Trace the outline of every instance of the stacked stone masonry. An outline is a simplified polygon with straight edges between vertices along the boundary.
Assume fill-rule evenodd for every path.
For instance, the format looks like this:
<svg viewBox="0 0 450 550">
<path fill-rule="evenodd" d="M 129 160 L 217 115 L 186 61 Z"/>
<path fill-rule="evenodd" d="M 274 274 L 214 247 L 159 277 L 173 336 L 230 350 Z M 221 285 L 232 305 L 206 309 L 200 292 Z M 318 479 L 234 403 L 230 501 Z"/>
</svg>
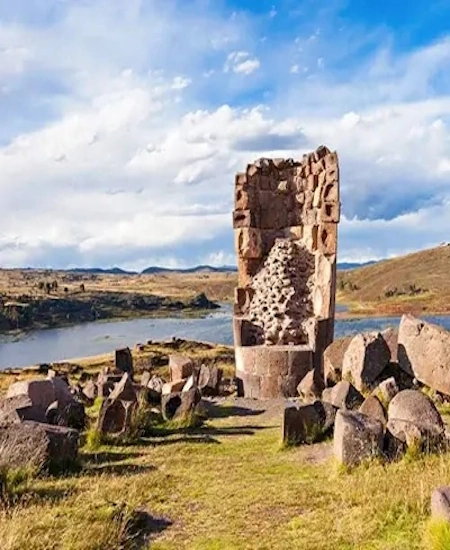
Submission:
<svg viewBox="0 0 450 550">
<path fill-rule="evenodd" d="M 322 145 L 313 153 L 304 156 L 302 161 L 263 158 L 248 166 L 246 172 L 237 174 L 235 182 L 235 207 L 233 218 L 238 269 L 238 287 L 235 292 L 234 317 L 234 331 L 237 373 L 245 396 L 260 398 L 285 397 L 294 396 L 297 385 L 309 370 L 314 368 L 321 376 L 323 351 L 333 339 L 335 305 L 337 230 L 340 214 L 338 155 Z"/>
</svg>

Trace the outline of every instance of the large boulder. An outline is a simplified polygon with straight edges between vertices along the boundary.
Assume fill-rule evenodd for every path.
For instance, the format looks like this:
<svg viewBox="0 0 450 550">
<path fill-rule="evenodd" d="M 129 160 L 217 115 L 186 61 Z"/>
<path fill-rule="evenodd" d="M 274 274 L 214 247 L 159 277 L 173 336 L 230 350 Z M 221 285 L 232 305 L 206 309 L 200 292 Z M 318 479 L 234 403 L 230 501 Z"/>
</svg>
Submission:
<svg viewBox="0 0 450 550">
<path fill-rule="evenodd" d="M 320 389 L 316 379 L 317 377 L 315 370 L 310 370 L 297 386 L 297 391 L 300 397 L 306 402 L 313 402 L 321 396 L 321 389 Z"/>
<path fill-rule="evenodd" d="M 391 328 L 387 328 L 389 329 L 384 330 L 381 334 L 387 345 L 389 349 L 390 353 L 390 363 L 398 363 L 398 335 L 399 333 L 397 329 Z"/>
<path fill-rule="evenodd" d="M 333 426 L 336 412 L 336 409 L 328 403 L 324 403 L 317 401 L 312 404 L 308 404 L 297 406 L 293 403 L 286 406 L 284 411 L 282 431 L 283 442 L 288 445 L 304 443 L 313 443 L 321 439 Z"/>
<path fill-rule="evenodd" d="M 75 430 L 63 427 L 29 421 L 25 421 L 20 424 L 11 424 L 0 428 L 0 465 L 12 468 L 31 468 L 37 470 L 63 470 L 73 465 L 77 457 L 79 433 Z"/>
<path fill-rule="evenodd" d="M 108 400 L 113 401 L 117 400 L 134 402 L 137 401 L 137 398 L 135 390 L 130 374 L 126 373 L 122 377 L 120 381 L 116 383 L 114 387 L 108 397 Z"/>
<path fill-rule="evenodd" d="M 398 356 L 400 368 L 427 386 L 446 395 L 450 395 L 450 332 L 438 326 L 426 322 L 409 315 L 403 315 L 400 325 L 398 341 Z"/>
<path fill-rule="evenodd" d="M 203 395 L 208 396 L 217 396 L 219 393 L 219 388 L 223 373 L 223 370 L 214 366 L 210 367 L 206 365 L 201 365 L 199 371 L 197 384 L 199 389 Z"/>
<path fill-rule="evenodd" d="M 381 455 L 384 441 L 384 429 L 382 423 L 378 420 L 369 417 L 359 412 L 339 410 L 336 416 L 334 434 L 334 454 L 338 461 L 347 466 L 355 466 L 359 464 L 364 460 Z"/>
<path fill-rule="evenodd" d="M 413 443 L 418 444 L 429 448 L 439 444 L 444 439 L 444 423 L 440 414 L 437 410 L 431 399 L 419 391 L 413 390 L 405 390 L 398 393 L 391 401 L 388 408 L 388 430 L 392 436 L 409 446 Z"/>
<path fill-rule="evenodd" d="M 136 402 L 130 401 L 112 400 L 106 399 L 102 402 L 97 423 L 97 428 L 99 432 L 104 433 L 117 435 L 126 433 L 129 429 L 131 425 L 132 415 L 136 406 Z"/>
<path fill-rule="evenodd" d="M 65 405 L 73 401 L 73 397 L 65 380 L 59 377 L 53 377 L 49 379 L 45 379 L 21 381 L 12 384 L 8 389 L 7 398 L 9 398 L 21 395 L 28 397 L 33 405 L 39 407 L 45 411 L 53 401 L 58 401 Z"/>
<path fill-rule="evenodd" d="M 385 405 L 389 404 L 392 399 L 399 393 L 399 389 L 396 381 L 394 377 L 389 377 L 381 382 L 375 390 L 374 393 L 376 395 L 380 398 Z"/>
<path fill-rule="evenodd" d="M 3 425 L 13 423 L 19 423 L 28 420 L 39 422 L 46 422 L 45 411 L 41 407 L 34 405 L 30 398 L 26 395 L 20 394 L 13 397 L 0 399 L 0 425 Z"/>
<path fill-rule="evenodd" d="M 46 420 L 49 424 L 69 427 L 81 431 L 86 427 L 87 418 L 85 412 L 84 405 L 78 401 L 74 400 L 64 405 L 58 401 L 53 402 L 47 409 L 45 414 Z"/>
<path fill-rule="evenodd" d="M 387 421 L 387 414 L 380 400 L 375 395 L 371 395 L 366 398 L 363 403 L 359 409 L 359 413 L 360 412 L 371 418 L 378 420 L 386 427 Z"/>
<path fill-rule="evenodd" d="M 165 420 L 180 419 L 185 418 L 189 415 L 196 412 L 198 406 L 201 400 L 201 395 L 198 388 L 193 388 L 187 391 L 162 395 L 161 407 L 162 415 Z"/>
<path fill-rule="evenodd" d="M 342 368 L 344 355 L 353 337 L 352 336 L 348 336 L 334 341 L 325 349 L 323 357 L 325 385 L 328 386 L 335 384 L 342 379 Z"/>
<path fill-rule="evenodd" d="M 133 357 L 130 349 L 128 348 L 116 349 L 115 352 L 115 368 L 124 373 L 128 373 L 132 378 L 133 374 Z"/>
<path fill-rule="evenodd" d="M 348 381 L 341 381 L 333 387 L 325 389 L 322 394 L 322 400 L 331 404 L 338 409 L 354 409 L 359 407 L 362 403 L 364 399 L 360 392 Z"/>
<path fill-rule="evenodd" d="M 181 355 L 177 354 L 173 354 L 169 356 L 169 361 L 170 381 L 175 382 L 186 379 L 193 374 L 194 366 L 195 366 L 193 361 L 188 357 Z"/>
<path fill-rule="evenodd" d="M 384 339 L 380 333 L 375 332 L 355 335 L 344 354 L 342 374 L 343 378 L 349 381 L 360 391 L 362 391 L 373 386 L 377 378 L 390 362 L 390 351 Z"/>
</svg>

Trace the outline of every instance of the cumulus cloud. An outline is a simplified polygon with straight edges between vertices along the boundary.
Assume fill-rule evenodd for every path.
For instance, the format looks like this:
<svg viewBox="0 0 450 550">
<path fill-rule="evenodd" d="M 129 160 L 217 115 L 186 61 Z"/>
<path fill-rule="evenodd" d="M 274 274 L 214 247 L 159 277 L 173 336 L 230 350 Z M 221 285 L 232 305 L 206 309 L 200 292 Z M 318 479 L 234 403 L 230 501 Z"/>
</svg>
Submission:
<svg viewBox="0 0 450 550">
<path fill-rule="evenodd" d="M 340 229 L 340 260 L 354 260 L 384 257 L 448 240 L 450 212 L 450 95 L 449 90 L 450 40 L 445 37 L 407 52 L 396 52 L 385 30 L 347 27 L 336 33 L 336 21 L 325 11 L 306 29 L 291 15 L 290 28 L 280 35 L 270 35 L 270 25 L 283 19 L 281 3 L 275 19 L 230 12 L 219 7 L 205 9 L 205 2 L 112 2 L 103 0 L 93 3 L 47 1 L 31 8 L 24 2 L 6 5 L 0 1 L 0 112 L 4 123 L 0 128 L 0 187 L 3 211 L 0 221 L 0 264 L 4 266 L 122 266 L 139 270 L 151 264 L 185 267 L 199 263 L 228 264 L 234 261 L 231 222 L 234 174 L 260 156 L 297 157 L 323 143 L 340 153 L 343 217 Z"/>
</svg>

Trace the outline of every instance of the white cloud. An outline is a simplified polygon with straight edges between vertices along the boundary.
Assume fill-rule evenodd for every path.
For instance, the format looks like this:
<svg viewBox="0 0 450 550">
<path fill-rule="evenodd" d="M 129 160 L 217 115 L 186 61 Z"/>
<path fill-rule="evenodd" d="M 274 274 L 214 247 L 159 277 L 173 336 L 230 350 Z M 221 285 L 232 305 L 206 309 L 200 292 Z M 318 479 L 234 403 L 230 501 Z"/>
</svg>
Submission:
<svg viewBox="0 0 450 550">
<path fill-rule="evenodd" d="M 248 75 L 260 68 L 260 61 L 256 57 L 252 57 L 248 52 L 242 51 L 236 51 L 238 52 L 233 52 L 228 55 L 224 68 L 225 72 L 233 71 L 235 73 L 239 73 L 243 74 Z"/>
</svg>

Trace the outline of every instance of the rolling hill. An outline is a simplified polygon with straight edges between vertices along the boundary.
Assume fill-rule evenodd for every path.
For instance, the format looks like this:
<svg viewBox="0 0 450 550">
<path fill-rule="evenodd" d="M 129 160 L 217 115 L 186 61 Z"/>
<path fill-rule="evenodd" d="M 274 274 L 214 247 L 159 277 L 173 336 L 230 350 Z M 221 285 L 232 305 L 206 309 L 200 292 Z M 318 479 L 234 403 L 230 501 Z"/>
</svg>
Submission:
<svg viewBox="0 0 450 550">
<path fill-rule="evenodd" d="M 338 302 L 348 304 L 352 312 L 390 314 L 432 312 L 450 313 L 450 246 L 439 246 L 439 247 L 412 253 L 404 256 L 378 262 L 374 264 L 354 269 L 338 272 Z"/>
</svg>

